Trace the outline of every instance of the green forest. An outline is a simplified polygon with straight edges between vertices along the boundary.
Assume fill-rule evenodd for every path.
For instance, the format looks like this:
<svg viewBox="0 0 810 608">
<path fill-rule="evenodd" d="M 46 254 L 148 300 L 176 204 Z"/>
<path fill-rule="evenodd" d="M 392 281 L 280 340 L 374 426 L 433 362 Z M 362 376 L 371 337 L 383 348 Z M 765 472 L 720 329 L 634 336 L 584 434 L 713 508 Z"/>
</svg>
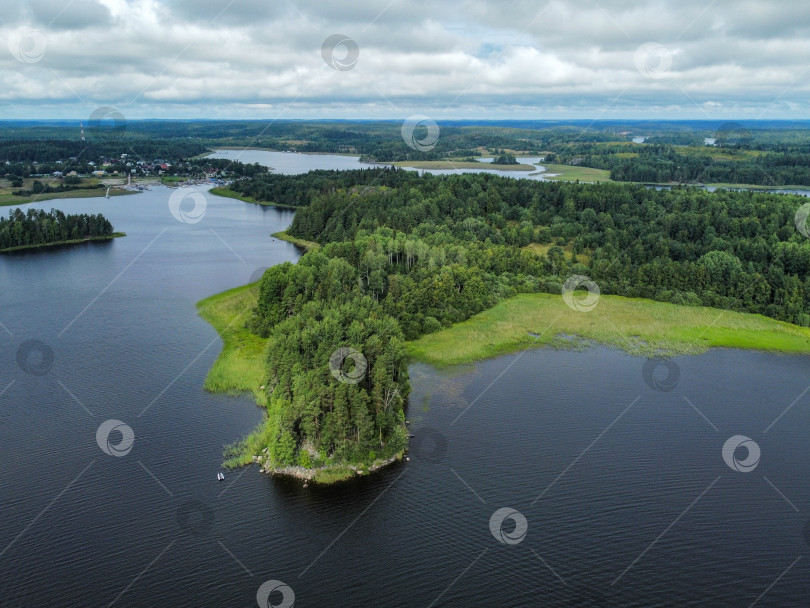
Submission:
<svg viewBox="0 0 810 608">
<path fill-rule="evenodd" d="M 323 245 L 305 254 L 297 264 L 282 264 L 265 271 L 249 329 L 269 339 L 267 354 L 268 419 L 258 432 L 275 466 L 372 462 L 401 452 L 407 444 L 404 409 L 409 390 L 403 343 L 452 325 L 519 293 L 542 292 L 559 294 L 570 275 L 585 275 L 596 281 L 603 293 L 756 313 L 810 327 L 810 244 L 794 223 L 797 211 L 807 200 L 800 196 L 681 187 L 661 190 L 626 184 L 588 184 L 518 180 L 486 174 L 440 176 L 383 168 L 345 172 L 320 171 L 298 176 L 265 175 L 243 184 L 244 190 L 271 203 L 284 195 L 301 203 L 288 234 Z M 335 380 L 329 357 L 340 347 L 362 352 L 368 365 L 358 382 L 349 384 Z"/>
<path fill-rule="evenodd" d="M 56 244 L 87 239 L 110 238 L 116 235 L 112 224 L 100 214 L 93 215 L 85 214 L 75 214 L 67 215 L 58 210 L 47 211 L 30 209 L 25 213 L 19 208 L 9 211 L 9 218 L 0 218 L 0 251 L 9 249 L 33 247 Z"/>
</svg>

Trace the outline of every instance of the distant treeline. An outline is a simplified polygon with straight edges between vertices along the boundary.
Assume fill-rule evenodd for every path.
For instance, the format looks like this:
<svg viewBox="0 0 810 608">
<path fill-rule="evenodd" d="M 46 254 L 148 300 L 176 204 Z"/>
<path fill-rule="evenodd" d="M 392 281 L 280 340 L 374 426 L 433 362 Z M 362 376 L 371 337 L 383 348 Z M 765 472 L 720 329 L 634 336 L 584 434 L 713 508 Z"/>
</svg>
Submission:
<svg viewBox="0 0 810 608">
<path fill-rule="evenodd" d="M 157 158 L 172 159 L 187 158 L 204 153 L 207 149 L 203 143 L 185 140 L 160 140 L 154 141 L 143 139 L 138 140 L 113 138 L 108 141 L 89 141 L 83 142 L 77 139 L 28 139 L 0 140 L 0 160 L 16 163 L 29 163 L 35 161 L 39 163 L 50 163 L 75 157 L 85 163 L 103 157 L 120 158 L 121 154 L 127 154 L 132 161 L 143 160 L 151 162 Z"/>
<path fill-rule="evenodd" d="M 9 248 L 42 245 L 86 238 L 111 236 L 115 233 L 112 224 L 100 214 L 94 215 L 83 214 L 65 215 L 62 211 L 54 210 L 49 211 L 30 209 L 25 213 L 18 208 L 10 211 L 8 219 L 0 217 L 0 250 Z"/>
<path fill-rule="evenodd" d="M 648 183 L 733 183 L 771 186 L 810 185 L 810 130 L 807 123 L 764 122 L 719 124 L 708 122 L 599 122 L 591 124 L 556 124 L 527 121 L 501 125 L 440 122 L 438 139 L 427 150 L 405 144 L 400 122 L 206 121 L 136 121 L 112 130 L 85 125 L 87 142 L 78 141 L 78 126 L 23 124 L 0 131 L 0 161 L 51 163 L 75 156 L 81 162 L 128 154 L 130 160 L 170 159 L 175 163 L 218 147 L 233 146 L 328 153 L 353 153 L 365 160 L 382 162 L 439 160 L 450 158 L 474 158 L 499 149 L 507 161 L 513 150 L 528 155 L 548 154 L 547 161 L 610 170 L 612 180 Z M 411 145 L 424 141 L 428 134 L 424 125 L 416 128 Z M 633 144 L 632 138 L 640 135 L 647 138 L 647 144 Z M 714 139 L 718 147 L 704 145 L 704 138 Z M 22 176 L 18 171 L 31 170 L 12 167 L 9 172 Z"/>
<path fill-rule="evenodd" d="M 746 139 L 746 144 L 738 143 L 718 147 L 699 145 L 689 147 L 658 143 L 612 145 L 581 143 L 559 145 L 556 151 L 545 158 L 550 162 L 579 165 L 611 171 L 610 176 L 614 181 L 650 183 L 718 183 L 759 185 L 775 187 L 787 185 L 810 185 L 810 142 L 781 145 L 754 144 Z"/>
</svg>

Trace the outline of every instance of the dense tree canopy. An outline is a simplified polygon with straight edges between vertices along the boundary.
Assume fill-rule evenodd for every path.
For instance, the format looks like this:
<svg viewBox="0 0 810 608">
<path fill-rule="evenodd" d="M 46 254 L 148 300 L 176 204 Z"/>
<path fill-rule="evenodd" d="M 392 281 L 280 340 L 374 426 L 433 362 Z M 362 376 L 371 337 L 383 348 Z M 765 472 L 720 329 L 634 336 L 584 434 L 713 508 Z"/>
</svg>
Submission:
<svg viewBox="0 0 810 608">
<path fill-rule="evenodd" d="M 65 215 L 62 211 L 54 210 L 49 211 L 30 209 L 25 214 L 20 208 L 10 211 L 8 219 L 0 217 L 0 250 L 10 248 L 46 244 L 91 237 L 111 236 L 114 232 L 112 224 L 100 214 L 94 215 L 83 214 L 77 215 Z"/>
<path fill-rule="evenodd" d="M 258 334 L 269 336 L 268 363 L 271 421 L 270 450 L 279 464 L 367 460 L 402 449 L 402 409 L 409 390 L 401 343 L 465 319 L 516 293 L 536 291 L 559 293 L 565 280 L 573 274 L 588 275 L 607 293 L 759 313 L 806 326 L 810 324 L 810 243 L 797 229 L 793 219 L 806 198 L 757 192 L 707 191 L 695 188 L 655 189 L 629 185 L 601 185 L 509 179 L 488 174 L 430 176 L 390 168 L 347 172 L 315 172 L 300 176 L 262 176 L 249 186 L 273 200 L 288 193 L 301 203 L 289 233 L 324 246 L 303 256 L 298 264 L 281 264 L 265 272 L 251 326 Z M 358 385 L 337 384 L 329 374 L 329 354 L 342 346 L 356 349 L 368 358 L 368 373 Z"/>
</svg>

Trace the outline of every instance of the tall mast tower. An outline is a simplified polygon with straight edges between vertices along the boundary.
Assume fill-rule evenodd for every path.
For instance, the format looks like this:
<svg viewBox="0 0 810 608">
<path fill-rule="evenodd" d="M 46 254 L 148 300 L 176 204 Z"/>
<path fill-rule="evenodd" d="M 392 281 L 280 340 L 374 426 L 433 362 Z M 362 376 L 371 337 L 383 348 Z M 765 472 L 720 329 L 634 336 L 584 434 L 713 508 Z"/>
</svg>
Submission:
<svg viewBox="0 0 810 608">
<path fill-rule="evenodd" d="M 81 141 L 84 142 L 85 142 L 85 135 L 83 127 L 83 123 L 80 123 L 80 133 Z"/>
</svg>

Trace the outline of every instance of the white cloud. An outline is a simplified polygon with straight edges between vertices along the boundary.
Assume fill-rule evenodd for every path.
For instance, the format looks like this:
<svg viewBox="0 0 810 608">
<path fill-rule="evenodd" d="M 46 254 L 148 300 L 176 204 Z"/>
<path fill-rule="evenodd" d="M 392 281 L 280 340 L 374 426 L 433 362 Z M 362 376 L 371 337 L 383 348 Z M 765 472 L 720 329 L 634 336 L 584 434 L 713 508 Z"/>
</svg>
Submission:
<svg viewBox="0 0 810 608">
<path fill-rule="evenodd" d="M 767 109 L 764 118 L 808 118 L 810 35 L 810 13 L 798 2 L 766 3 L 750 0 L 657 0 L 653 2 L 618 0 L 576 4 L 562 0 L 508 0 L 496 3 L 476 0 L 454 2 L 356 0 L 348 4 L 314 0 L 215 0 L 203 3 L 192 0 L 35 0 L 8 10 L 0 27 L 0 100 L 4 101 L 0 117 L 81 117 L 99 105 L 114 105 L 130 117 L 266 117 L 273 112 L 284 112 L 286 117 L 401 117 L 416 111 L 439 117 L 522 117 L 581 116 L 752 117 Z M 323 39 L 338 32 L 357 40 L 361 52 L 356 67 L 339 72 L 326 66 L 320 55 Z M 41 61 L 23 64 L 5 49 L 17 27 L 38 28 L 48 44 Z M 657 42 L 671 51 L 672 66 L 652 79 L 636 70 L 635 51 L 646 42 Z"/>
</svg>

